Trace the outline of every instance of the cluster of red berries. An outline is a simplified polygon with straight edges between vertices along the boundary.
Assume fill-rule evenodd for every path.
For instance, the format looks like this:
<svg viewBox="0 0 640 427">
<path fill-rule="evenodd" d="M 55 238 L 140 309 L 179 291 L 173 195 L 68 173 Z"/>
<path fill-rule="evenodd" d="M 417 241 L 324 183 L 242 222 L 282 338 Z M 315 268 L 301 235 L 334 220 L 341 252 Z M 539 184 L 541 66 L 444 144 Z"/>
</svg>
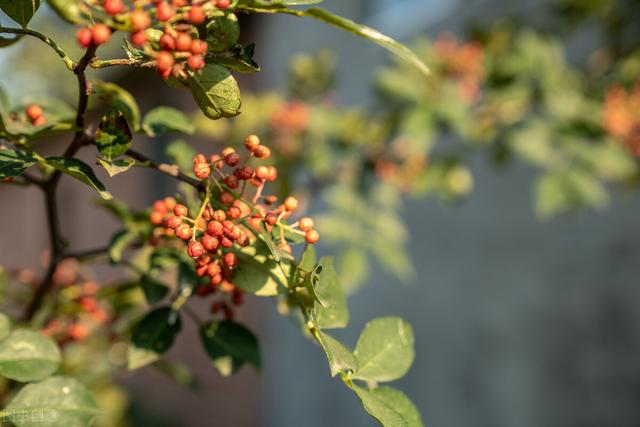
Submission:
<svg viewBox="0 0 640 427">
<path fill-rule="evenodd" d="M 186 242 L 186 250 L 189 256 L 195 260 L 195 270 L 198 276 L 208 280 L 195 291 L 203 297 L 219 290 L 230 296 L 229 301 L 215 301 L 210 309 L 215 313 L 223 312 L 226 318 L 233 316 L 232 306 L 242 304 L 242 290 L 233 284 L 233 277 L 239 261 L 237 249 L 254 243 L 265 228 L 270 234 L 276 226 L 282 231 L 278 247 L 291 254 L 292 250 L 284 235 L 285 228 L 304 237 L 307 243 L 314 244 L 320 239 L 312 218 L 304 217 L 290 226 L 284 223 L 298 207 L 299 203 L 295 197 L 287 197 L 280 205 L 276 196 L 263 194 L 264 185 L 277 179 L 277 168 L 260 165 L 254 168 L 247 164 L 250 158 L 265 159 L 271 154 L 269 148 L 261 144 L 257 136 L 251 135 L 244 141 L 249 155 L 244 158 L 234 149 L 229 147 L 209 157 L 199 154 L 194 157 L 194 172 L 199 179 L 207 180 L 206 185 L 218 193 L 211 199 L 207 199 L 197 214 L 193 217 L 187 207 L 170 197 L 155 202 L 149 220 L 158 227 L 156 236 L 174 236 Z M 253 195 L 245 198 L 247 183 L 256 188 Z"/>
<path fill-rule="evenodd" d="M 77 285 L 67 287 L 67 292 L 74 295 L 71 301 L 72 309 L 67 312 L 49 321 L 42 330 L 42 333 L 48 336 L 54 337 L 61 345 L 73 341 L 83 341 L 89 336 L 92 330 L 104 325 L 109 321 L 111 317 L 108 312 L 95 297 L 98 290 L 98 284 L 93 281 L 86 281 Z"/>
<path fill-rule="evenodd" d="M 206 41 L 200 38 L 193 38 L 193 34 L 197 34 L 196 26 L 204 23 L 207 19 L 207 15 L 213 11 L 227 9 L 231 4 L 231 0 L 141 0 L 134 2 L 134 7 L 130 10 L 122 0 L 102 0 L 102 8 L 115 22 L 128 24 L 132 44 L 139 47 L 144 47 L 146 53 L 155 58 L 157 70 L 161 77 L 166 79 L 172 76 L 179 77 L 184 76 L 184 63 L 190 70 L 201 70 L 205 65 L 204 56 L 208 47 Z M 97 46 L 107 42 L 111 36 L 110 21 L 79 29 L 76 40 L 84 47 Z M 147 29 L 154 28 L 164 31 L 159 39 L 157 48 L 149 43 Z"/>
<path fill-rule="evenodd" d="M 607 89 L 605 96 L 602 112 L 602 126 L 607 133 L 617 139 L 629 152 L 640 158 L 640 82 L 634 88 L 628 91 L 624 88 L 620 86 L 613 86 Z"/>
<path fill-rule="evenodd" d="M 484 52 L 482 46 L 473 42 L 461 42 L 457 40 L 450 34 L 443 34 L 439 36 L 434 45 L 435 51 L 437 55 L 438 64 L 444 76 L 455 81 L 460 97 L 468 104 L 477 101 L 480 96 L 480 86 L 485 77 L 484 58 Z"/>
<path fill-rule="evenodd" d="M 31 104 L 25 108 L 25 113 L 30 123 L 34 126 L 40 126 L 46 124 L 46 119 L 44 116 L 44 112 L 41 106 L 37 104 Z"/>
</svg>

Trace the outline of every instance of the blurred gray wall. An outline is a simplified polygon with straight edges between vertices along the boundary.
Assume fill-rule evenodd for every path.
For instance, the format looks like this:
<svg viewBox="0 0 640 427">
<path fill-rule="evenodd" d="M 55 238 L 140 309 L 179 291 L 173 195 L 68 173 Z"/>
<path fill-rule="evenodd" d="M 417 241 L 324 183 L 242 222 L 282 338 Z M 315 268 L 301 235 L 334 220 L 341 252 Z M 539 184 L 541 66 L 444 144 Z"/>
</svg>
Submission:
<svg viewBox="0 0 640 427">
<path fill-rule="evenodd" d="M 503 427 L 640 426 L 640 313 L 636 308 L 640 292 L 637 288 L 640 224 L 637 219 L 640 206 L 640 195 L 620 194 L 609 209 L 600 213 L 583 213 L 542 223 L 533 216 L 530 194 L 533 172 L 520 165 L 496 172 L 481 155 L 473 160 L 475 190 L 467 202 L 454 207 L 431 201 L 409 202 L 405 214 L 412 236 L 411 248 L 418 274 L 414 284 L 404 285 L 380 271 L 374 271 L 368 284 L 351 300 L 352 320 L 349 330 L 339 337 L 352 346 L 367 320 L 380 315 L 401 315 L 413 324 L 416 336 L 416 361 L 408 376 L 396 384 L 409 394 L 421 411 L 426 425 L 443 427 L 472 426 Z M 363 413 L 356 397 L 337 380 L 331 380 L 322 352 L 303 338 L 291 323 L 272 314 L 263 340 L 266 360 L 263 375 L 265 426 L 281 427 L 368 426 L 376 424 Z M 284 82 L 282 67 L 292 53 L 330 47 L 338 53 L 340 99 L 347 104 L 367 102 L 373 69 L 387 59 L 383 49 L 318 24 L 289 17 L 271 17 L 262 22 L 260 58 L 268 85 L 276 87 Z M 487 20 L 515 12 L 539 21 L 544 19 L 545 1 L 463 1 L 437 9 L 439 16 L 424 16 L 426 34 L 460 30 L 468 18 Z M 365 22 L 371 17 L 384 24 L 384 16 L 375 13 L 374 1 L 325 1 L 324 7 Z M 385 31 L 400 37 L 409 35 L 401 23 L 388 22 Z M 404 3 L 418 12 L 427 3 L 444 3 L 424 0 Z"/>
</svg>

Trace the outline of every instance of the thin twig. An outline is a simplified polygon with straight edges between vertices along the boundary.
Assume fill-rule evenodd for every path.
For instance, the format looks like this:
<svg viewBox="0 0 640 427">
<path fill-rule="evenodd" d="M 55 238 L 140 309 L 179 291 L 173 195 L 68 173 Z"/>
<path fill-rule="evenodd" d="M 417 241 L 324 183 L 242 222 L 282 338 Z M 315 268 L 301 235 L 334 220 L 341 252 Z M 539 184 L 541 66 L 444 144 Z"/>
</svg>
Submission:
<svg viewBox="0 0 640 427">
<path fill-rule="evenodd" d="M 190 185 L 200 190 L 205 190 L 205 183 L 188 176 L 181 172 L 177 166 L 164 163 L 157 163 L 139 152 L 132 150 L 128 150 L 125 154 L 136 160 L 143 163 L 148 167 L 159 170 L 161 172 Z"/>
<path fill-rule="evenodd" d="M 67 68 L 72 71 L 74 70 L 74 64 L 72 60 L 60 46 L 51 39 L 45 35 L 36 31 L 26 28 L 15 28 L 1 27 L 0 25 L 0 33 L 7 33 L 14 34 L 29 35 L 35 37 L 39 39 L 51 47 L 63 60 Z"/>
</svg>

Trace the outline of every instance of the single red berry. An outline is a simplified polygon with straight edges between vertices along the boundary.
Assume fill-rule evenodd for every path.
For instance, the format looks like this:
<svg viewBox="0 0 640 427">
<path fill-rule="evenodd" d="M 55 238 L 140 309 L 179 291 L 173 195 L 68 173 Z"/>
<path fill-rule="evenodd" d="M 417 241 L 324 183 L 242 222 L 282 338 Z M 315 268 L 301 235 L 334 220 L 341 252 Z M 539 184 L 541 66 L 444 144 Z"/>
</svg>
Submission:
<svg viewBox="0 0 640 427">
<path fill-rule="evenodd" d="M 197 241 L 193 240 L 189 242 L 187 250 L 190 257 L 196 259 L 205 254 L 206 251 L 202 243 L 201 243 Z"/>
<path fill-rule="evenodd" d="M 131 41 L 134 46 L 136 46 L 140 47 L 146 44 L 147 40 L 147 38 L 144 30 L 140 30 L 135 32 L 131 34 Z"/>
<path fill-rule="evenodd" d="M 176 229 L 178 227 L 182 224 L 182 219 L 178 216 L 171 216 L 167 221 L 167 226 L 172 229 Z"/>
<path fill-rule="evenodd" d="M 219 9 L 224 10 L 228 8 L 230 6 L 231 2 L 230 0 L 216 0 L 216 7 Z"/>
<path fill-rule="evenodd" d="M 320 237 L 319 233 L 315 230 L 311 230 L 306 233 L 305 238 L 306 242 L 310 244 L 314 244 L 318 241 Z"/>
<path fill-rule="evenodd" d="M 254 175 L 254 171 L 252 167 L 248 166 L 244 166 L 242 167 L 234 170 L 234 175 L 240 179 L 245 180 L 251 179 Z"/>
<path fill-rule="evenodd" d="M 156 61 L 156 65 L 159 72 L 164 72 L 168 71 L 170 72 L 173 65 L 175 61 L 171 53 L 165 51 L 161 51 L 157 53 Z"/>
<path fill-rule="evenodd" d="M 233 175 L 228 175 L 230 176 L 225 177 L 224 182 L 229 188 L 234 189 L 238 188 L 239 184 L 238 178 L 237 177 Z"/>
<path fill-rule="evenodd" d="M 219 273 L 212 276 L 211 275 L 211 279 L 210 283 L 214 286 L 218 285 L 222 282 L 223 278 L 222 274 Z"/>
<path fill-rule="evenodd" d="M 276 168 L 273 166 L 268 166 L 268 172 L 269 172 L 268 176 L 267 181 L 272 182 L 276 180 L 278 175 L 278 173 L 277 168 Z"/>
<path fill-rule="evenodd" d="M 130 13 L 130 17 L 131 25 L 134 31 L 140 31 L 144 30 L 150 26 L 151 20 L 149 14 L 145 11 L 141 9 L 135 9 Z"/>
<path fill-rule="evenodd" d="M 199 6 L 193 5 L 189 11 L 188 16 L 188 20 L 189 20 L 191 24 L 197 25 L 202 23 L 206 20 L 206 16 L 203 8 Z"/>
<path fill-rule="evenodd" d="M 157 211 L 163 213 L 163 214 L 168 212 L 169 211 L 164 200 L 157 200 L 153 203 L 152 207 L 154 211 Z"/>
<path fill-rule="evenodd" d="M 292 253 L 292 249 L 290 245 L 285 241 L 281 241 L 278 245 L 278 249 L 279 248 L 285 252 L 290 254 Z"/>
<path fill-rule="evenodd" d="M 194 165 L 200 163 L 207 163 L 207 159 L 205 155 L 200 153 L 194 156 L 193 163 Z"/>
<path fill-rule="evenodd" d="M 159 42 L 159 44 L 160 48 L 164 50 L 171 51 L 175 50 L 176 46 L 176 43 L 175 38 L 168 34 L 164 34 L 160 37 Z"/>
<path fill-rule="evenodd" d="M 299 229 L 302 231 L 307 232 L 314 228 L 314 220 L 308 217 L 304 217 L 300 219 L 299 224 Z"/>
<path fill-rule="evenodd" d="M 213 252 L 214 251 L 218 248 L 219 244 L 219 242 L 217 238 L 211 235 L 207 234 L 205 234 L 202 239 L 202 243 L 205 248 L 209 251 Z"/>
<path fill-rule="evenodd" d="M 191 46 L 192 39 L 190 35 L 186 33 L 180 33 L 175 37 L 176 45 L 176 50 L 184 52 L 189 51 Z"/>
<path fill-rule="evenodd" d="M 233 203 L 234 199 L 233 195 L 231 193 L 227 192 L 222 192 L 219 197 L 219 201 L 225 205 L 230 205 Z"/>
<path fill-rule="evenodd" d="M 204 68 L 205 64 L 205 62 L 202 56 L 200 55 L 191 55 L 187 60 L 187 64 L 190 68 L 194 70 L 198 70 Z"/>
<path fill-rule="evenodd" d="M 283 204 L 286 211 L 294 211 L 298 206 L 298 200 L 294 197 L 290 196 L 285 199 L 285 200 Z"/>
<path fill-rule="evenodd" d="M 78 323 L 73 323 L 75 324 L 70 325 L 67 330 L 67 334 L 72 340 L 79 341 L 86 339 L 89 333 L 85 326 Z"/>
<path fill-rule="evenodd" d="M 173 210 L 177 204 L 176 199 L 172 197 L 165 197 L 163 200 L 164 203 L 167 210 L 168 211 L 173 211 Z"/>
<path fill-rule="evenodd" d="M 235 153 L 237 151 L 232 147 L 225 147 L 222 151 L 221 153 L 223 157 L 224 157 L 231 153 Z"/>
<path fill-rule="evenodd" d="M 166 2 L 162 2 L 157 5 L 156 16 L 157 20 L 162 22 L 167 21 L 172 18 L 175 14 L 175 8 Z"/>
<path fill-rule="evenodd" d="M 163 223 L 165 214 L 161 212 L 157 211 L 153 211 L 150 215 L 150 222 L 155 225 L 159 225 Z"/>
<path fill-rule="evenodd" d="M 278 219 L 278 215 L 274 213 L 268 213 L 265 217 L 265 222 L 270 225 L 274 225 L 277 223 Z"/>
<path fill-rule="evenodd" d="M 103 5 L 103 7 L 106 13 L 113 16 L 118 14 L 124 11 L 125 7 L 124 3 L 120 0 L 104 0 Z"/>
<path fill-rule="evenodd" d="M 270 155 L 270 149 L 267 147 L 263 145 L 258 145 L 253 151 L 254 156 L 258 158 L 265 159 L 269 157 Z"/>
<path fill-rule="evenodd" d="M 175 229 L 176 236 L 182 240 L 187 240 L 191 238 L 192 236 L 192 230 L 190 226 L 186 224 L 182 224 Z"/>
<path fill-rule="evenodd" d="M 82 47 L 87 48 L 91 45 L 92 41 L 92 32 L 90 28 L 86 27 L 79 29 L 76 34 L 76 38 L 78 42 Z"/>
<path fill-rule="evenodd" d="M 261 180 L 266 180 L 269 176 L 269 171 L 268 167 L 264 166 L 257 166 L 255 170 L 255 177 Z"/>
<path fill-rule="evenodd" d="M 223 236 L 224 232 L 224 230 L 223 226 L 221 222 L 216 220 L 215 220 L 208 222 L 207 229 L 209 234 L 213 236 L 219 237 Z"/>
<path fill-rule="evenodd" d="M 34 126 L 41 126 L 46 124 L 47 122 L 44 116 L 41 116 L 31 121 L 31 124 Z"/>
<path fill-rule="evenodd" d="M 233 241 L 226 237 L 222 237 L 220 240 L 220 245 L 225 248 L 229 248 L 233 246 Z"/>
<path fill-rule="evenodd" d="M 110 38 L 111 34 L 111 30 L 106 25 L 98 23 L 93 26 L 92 31 L 92 43 L 97 46 L 106 43 Z"/>
<path fill-rule="evenodd" d="M 225 164 L 231 167 L 237 166 L 240 162 L 241 158 L 240 155 L 235 152 L 228 153 L 230 154 L 225 155 L 224 160 Z"/>
<path fill-rule="evenodd" d="M 25 108 L 25 113 L 29 119 L 29 120 L 34 121 L 43 115 L 43 110 L 39 105 L 35 104 L 32 104 Z"/>
<path fill-rule="evenodd" d="M 260 141 L 258 136 L 254 135 L 251 135 L 247 136 L 244 143 L 246 148 L 250 151 L 252 152 L 260 145 Z"/>
<path fill-rule="evenodd" d="M 212 277 L 216 275 L 221 273 L 221 269 L 220 265 L 216 262 L 217 263 L 212 263 L 207 266 L 208 270 L 207 272 L 210 277 Z"/>
<path fill-rule="evenodd" d="M 174 215 L 178 217 L 184 217 L 188 216 L 189 211 L 187 207 L 182 204 L 178 204 L 174 207 L 173 211 Z"/>
<path fill-rule="evenodd" d="M 239 219 L 242 213 L 240 209 L 241 208 L 235 206 L 231 206 L 227 211 L 227 213 L 228 217 L 234 220 Z"/>
<path fill-rule="evenodd" d="M 226 266 L 230 268 L 233 268 L 237 263 L 237 256 L 234 252 L 229 252 L 224 255 L 224 256 L 223 260 Z"/>
<path fill-rule="evenodd" d="M 210 175 L 211 171 L 210 166 L 206 163 L 198 163 L 194 165 L 194 174 L 197 178 L 202 180 L 207 179 Z"/>
<path fill-rule="evenodd" d="M 215 211 L 212 218 L 215 220 L 222 222 L 222 221 L 226 220 L 226 214 L 223 209 L 219 209 Z"/>
<path fill-rule="evenodd" d="M 208 48 L 207 44 L 204 40 L 200 39 L 195 39 L 191 42 L 190 49 L 191 53 L 195 54 L 196 55 L 200 55 L 204 54 L 207 50 Z M 214 163 L 213 161 L 210 163 Z"/>
<path fill-rule="evenodd" d="M 249 181 L 250 184 L 255 187 L 259 187 L 264 184 L 264 181 L 254 177 L 250 180 Z"/>
</svg>

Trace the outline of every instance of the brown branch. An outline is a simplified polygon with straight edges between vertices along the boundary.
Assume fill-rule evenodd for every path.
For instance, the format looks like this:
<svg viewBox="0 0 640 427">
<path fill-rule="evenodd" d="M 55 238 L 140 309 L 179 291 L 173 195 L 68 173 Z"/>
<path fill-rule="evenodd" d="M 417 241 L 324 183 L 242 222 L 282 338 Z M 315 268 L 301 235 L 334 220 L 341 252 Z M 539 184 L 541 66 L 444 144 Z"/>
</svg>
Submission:
<svg viewBox="0 0 640 427">
<path fill-rule="evenodd" d="M 84 250 L 73 252 L 66 252 L 62 255 L 64 259 L 70 258 L 74 258 L 80 260 L 106 255 L 111 247 L 105 245 L 104 247 L 100 247 Z"/>
<path fill-rule="evenodd" d="M 188 184 L 199 190 L 205 190 L 205 184 L 197 179 L 187 176 L 179 170 L 178 166 L 164 163 L 157 163 L 139 152 L 132 150 L 128 150 L 126 154 L 136 160 L 143 163 L 147 166 Z"/>
<path fill-rule="evenodd" d="M 51 252 L 51 258 L 45 276 L 40 284 L 35 290 L 23 313 L 22 320 L 27 321 L 31 320 L 40 307 L 46 295 L 54 284 L 53 278 L 59 263 L 64 257 L 64 241 L 62 237 L 57 204 L 57 189 L 62 172 L 57 169 L 48 180 L 40 182 L 39 186 L 44 191 Z M 77 129 L 70 144 L 62 155 L 66 157 L 73 157 L 85 143 L 87 138 L 85 134 L 85 116 L 88 104 L 89 91 L 85 72 L 88 65 L 95 54 L 97 47 L 93 46 L 88 48 L 83 56 L 72 70 L 77 77 L 79 91 L 76 118 Z"/>
</svg>

